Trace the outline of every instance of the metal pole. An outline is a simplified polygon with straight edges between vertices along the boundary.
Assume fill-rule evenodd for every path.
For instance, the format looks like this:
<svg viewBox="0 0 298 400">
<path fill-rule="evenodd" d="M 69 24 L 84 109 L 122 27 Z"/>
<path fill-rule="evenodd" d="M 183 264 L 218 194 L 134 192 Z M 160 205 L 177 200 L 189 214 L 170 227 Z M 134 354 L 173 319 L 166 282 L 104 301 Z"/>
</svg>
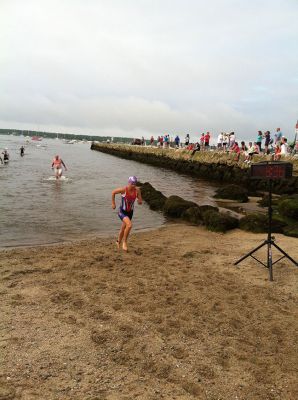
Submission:
<svg viewBox="0 0 298 400">
<path fill-rule="evenodd" d="M 273 277 L 272 258 L 272 250 L 271 246 L 272 240 L 271 236 L 272 226 L 272 179 L 269 179 L 269 193 L 268 212 L 268 226 L 267 253 L 267 265 L 269 269 L 269 273 L 270 281 L 273 281 Z"/>
</svg>

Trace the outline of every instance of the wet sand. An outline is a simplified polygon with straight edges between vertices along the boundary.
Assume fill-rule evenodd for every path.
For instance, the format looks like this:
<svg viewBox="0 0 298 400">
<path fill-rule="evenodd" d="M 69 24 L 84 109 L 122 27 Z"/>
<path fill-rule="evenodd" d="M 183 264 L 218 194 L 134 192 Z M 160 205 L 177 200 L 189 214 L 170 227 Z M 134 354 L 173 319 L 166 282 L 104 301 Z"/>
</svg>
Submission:
<svg viewBox="0 0 298 400">
<path fill-rule="evenodd" d="M 117 250 L 113 238 L 86 240 L 78 243 L 1 251 L 0 288 L 1 302 L 0 399 L 45 399 L 100 400 L 160 399 L 245 400 L 268 399 L 293 400 L 298 398 L 297 378 L 298 374 L 298 318 L 297 307 L 298 269 L 285 259 L 274 265 L 274 283 L 268 282 L 268 271 L 250 258 L 236 267 L 232 263 L 264 240 L 265 234 L 258 235 L 236 230 L 223 235 L 207 231 L 203 228 L 179 224 L 165 227 L 155 231 L 139 233 L 131 237 L 129 254 Z M 278 243 L 294 258 L 298 258 L 298 239 L 277 235 Z M 266 252 L 264 248 L 258 255 L 265 260 Z"/>
</svg>

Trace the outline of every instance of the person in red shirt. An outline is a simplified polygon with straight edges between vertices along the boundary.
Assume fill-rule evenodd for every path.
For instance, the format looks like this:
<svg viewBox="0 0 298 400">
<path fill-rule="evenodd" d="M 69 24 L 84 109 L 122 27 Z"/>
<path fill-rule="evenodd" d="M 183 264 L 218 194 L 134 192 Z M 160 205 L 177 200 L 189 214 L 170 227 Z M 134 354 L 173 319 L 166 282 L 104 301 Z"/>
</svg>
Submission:
<svg viewBox="0 0 298 400">
<path fill-rule="evenodd" d="M 207 132 L 204 137 L 204 143 L 205 149 L 207 149 L 208 151 L 209 147 L 210 138 L 210 134 L 211 133 Z"/>
<path fill-rule="evenodd" d="M 236 153 L 235 161 L 239 161 L 240 155 L 241 150 L 240 149 L 238 143 L 239 142 L 235 142 L 233 146 L 232 148 L 231 146 L 231 152 Z"/>
</svg>

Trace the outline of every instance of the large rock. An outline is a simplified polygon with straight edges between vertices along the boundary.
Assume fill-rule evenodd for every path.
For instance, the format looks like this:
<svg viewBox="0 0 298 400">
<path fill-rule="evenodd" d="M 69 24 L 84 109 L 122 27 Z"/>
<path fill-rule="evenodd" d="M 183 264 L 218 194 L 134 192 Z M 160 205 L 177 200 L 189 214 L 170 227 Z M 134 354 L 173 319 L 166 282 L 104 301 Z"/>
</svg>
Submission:
<svg viewBox="0 0 298 400">
<path fill-rule="evenodd" d="M 254 213 L 246 216 L 241 219 L 239 225 L 240 229 L 256 233 L 263 233 L 268 232 L 268 215 L 266 214 L 260 214 Z M 278 233 L 282 233 L 284 228 L 287 225 L 284 221 L 274 218 L 272 220 L 272 232 Z"/>
<path fill-rule="evenodd" d="M 248 201 L 248 193 L 247 189 L 237 185 L 232 184 L 217 189 L 214 197 L 224 199 L 236 200 L 243 203 Z"/>
<path fill-rule="evenodd" d="M 203 214 L 208 211 L 212 210 L 213 211 L 219 211 L 219 208 L 214 206 L 208 205 L 202 205 L 200 206 L 199 206 L 201 214 Z"/>
<path fill-rule="evenodd" d="M 149 207 L 153 210 L 163 210 L 167 197 L 161 193 L 162 192 L 156 190 L 149 182 L 145 182 L 144 184 L 140 183 L 137 185 L 141 186 L 141 191 L 143 199 L 148 203 Z"/>
<path fill-rule="evenodd" d="M 298 239 L 298 223 L 294 223 L 294 224 L 284 227 L 283 231 L 284 235 L 288 236 L 297 237 Z"/>
<path fill-rule="evenodd" d="M 298 195 L 294 195 L 296 196 L 291 196 L 287 198 L 281 198 L 279 202 L 278 203 L 278 210 L 279 212 L 282 216 L 296 220 L 298 219 Z"/>
<path fill-rule="evenodd" d="M 184 219 L 196 225 L 203 224 L 202 214 L 200 208 L 201 207 L 195 206 L 191 207 L 190 207 L 184 211 L 182 215 L 183 219 Z"/>
<path fill-rule="evenodd" d="M 190 201 L 185 200 L 182 198 L 178 196 L 173 195 L 168 198 L 165 202 L 164 207 L 164 212 L 169 216 L 179 218 L 186 212 L 186 210 L 192 207 L 197 207 L 199 206 L 195 203 Z"/>
<path fill-rule="evenodd" d="M 233 229 L 238 227 L 239 223 L 239 221 L 235 218 L 225 214 L 223 214 L 213 210 L 208 210 L 210 211 L 206 211 L 203 215 L 203 219 L 204 223 L 209 230 L 219 232 L 225 232 L 228 230 Z"/>
</svg>

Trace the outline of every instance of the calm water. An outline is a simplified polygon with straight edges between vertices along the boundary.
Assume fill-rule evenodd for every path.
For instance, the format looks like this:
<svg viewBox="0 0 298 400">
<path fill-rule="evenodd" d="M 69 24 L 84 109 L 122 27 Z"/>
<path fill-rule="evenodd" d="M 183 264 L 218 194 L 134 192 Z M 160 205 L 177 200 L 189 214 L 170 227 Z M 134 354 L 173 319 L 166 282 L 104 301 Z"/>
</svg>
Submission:
<svg viewBox="0 0 298 400">
<path fill-rule="evenodd" d="M 107 235 L 116 234 L 120 226 L 120 221 L 117 215 L 117 211 L 111 209 L 111 192 L 114 188 L 124 186 L 128 176 L 135 175 L 143 182 L 148 181 L 157 189 L 162 191 L 166 195 L 176 194 L 202 204 L 214 204 L 212 196 L 216 187 L 206 182 L 166 170 L 127 160 L 90 150 L 90 144 L 79 143 L 75 144 L 64 144 L 61 140 L 51 139 L 44 139 L 40 142 L 30 141 L 26 144 L 26 138 L 21 137 L 0 135 L 0 147 L 1 153 L 6 146 L 10 154 L 10 161 L 8 165 L 0 165 L 0 247 L 34 244 L 40 244 L 84 238 L 89 235 Z M 146 204 L 135 207 L 134 221 L 134 230 L 149 229 L 159 227 L 165 223 L 164 217 L 159 213 L 151 211 Z M 57 182 L 52 179 L 53 173 L 51 163 L 55 154 L 59 154 L 69 169 L 65 174 L 67 179 Z M 20 158 L 19 151 L 20 146 L 25 144 L 25 156 Z"/>
</svg>

